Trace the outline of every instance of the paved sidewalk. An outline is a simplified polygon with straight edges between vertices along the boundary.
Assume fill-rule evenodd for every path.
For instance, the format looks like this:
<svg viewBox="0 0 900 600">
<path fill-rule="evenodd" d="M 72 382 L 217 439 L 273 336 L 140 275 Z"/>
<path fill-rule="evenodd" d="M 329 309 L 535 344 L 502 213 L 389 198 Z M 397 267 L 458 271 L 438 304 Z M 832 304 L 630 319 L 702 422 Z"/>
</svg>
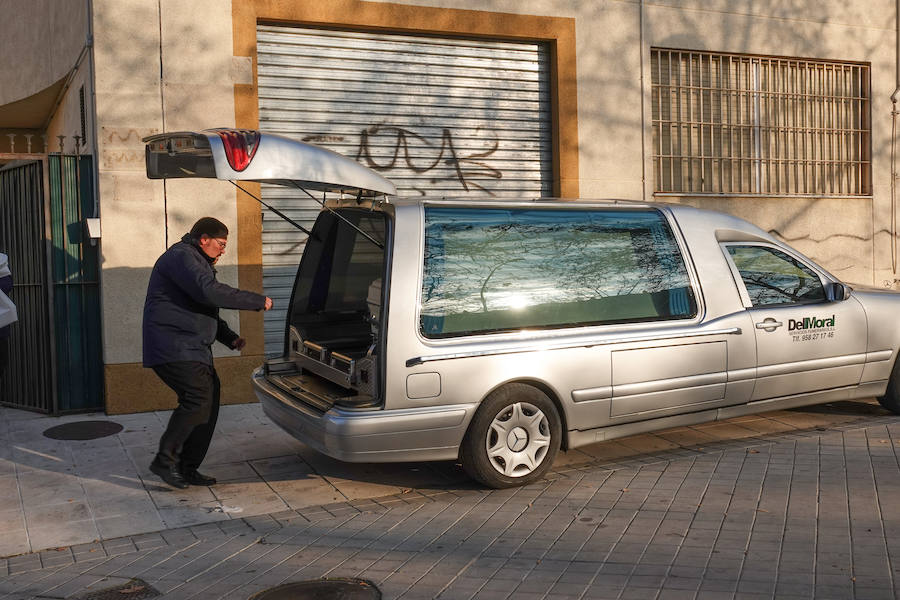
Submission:
<svg viewBox="0 0 900 600">
<path fill-rule="evenodd" d="M 464 479 L 462 472 L 452 464 L 353 465 L 332 460 L 302 445 L 266 418 L 259 404 L 222 406 L 215 436 L 202 471 L 217 476 L 220 485 L 175 491 L 148 470 L 171 410 L 109 417 L 103 414 L 82 414 L 56 418 L 0 407 L 0 557 L 49 548 L 314 505 L 392 494 L 413 486 L 447 484 Z M 65 441 L 46 438 L 42 432 L 60 424 L 95 420 L 113 421 L 125 427 L 119 434 L 87 441 Z"/>
<path fill-rule="evenodd" d="M 409 489 L 472 484 L 455 463 L 349 464 L 327 458 L 293 439 L 267 420 L 259 404 L 222 407 L 218 427 L 203 471 L 218 477 L 219 485 L 174 491 L 149 472 L 148 467 L 170 411 L 109 417 L 97 414 L 52 418 L 0 407 L 0 557 L 156 531 L 331 503 L 392 495 Z M 681 448 L 702 448 L 720 440 L 742 440 L 747 445 L 760 435 L 857 421 L 885 411 L 873 404 L 847 403 L 844 408 L 812 407 L 804 410 L 782 411 L 613 440 L 559 454 L 554 468 L 591 462 L 608 468 L 642 455 L 652 461 L 656 452 Z M 109 420 L 125 427 L 116 435 L 89 441 L 59 441 L 42 436 L 44 431 L 59 424 L 87 420 Z"/>
<path fill-rule="evenodd" d="M 897 598 L 900 517 L 895 507 L 900 493 L 900 419 L 864 405 L 850 404 L 838 408 L 851 416 L 855 407 L 865 419 L 759 436 L 714 440 L 703 446 L 683 446 L 602 465 L 557 468 L 549 481 L 513 490 L 422 489 L 383 497 L 241 518 L 0 559 L 0 599 L 76 598 L 116 585 L 173 599 L 204 598 L 246 599 L 252 594 L 284 582 L 324 577 L 359 577 L 375 582 L 387 599 L 618 599 Z M 803 419 L 835 418 L 825 413 L 787 411 Z"/>
</svg>

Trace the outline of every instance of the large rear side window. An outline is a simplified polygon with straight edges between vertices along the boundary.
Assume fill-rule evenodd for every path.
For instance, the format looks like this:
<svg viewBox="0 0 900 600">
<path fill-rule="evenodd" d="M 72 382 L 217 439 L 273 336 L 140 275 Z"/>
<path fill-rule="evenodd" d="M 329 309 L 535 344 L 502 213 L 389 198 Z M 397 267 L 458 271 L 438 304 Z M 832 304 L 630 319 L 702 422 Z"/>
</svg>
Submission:
<svg viewBox="0 0 900 600">
<path fill-rule="evenodd" d="M 424 336 L 435 338 L 533 328 L 561 327 L 691 318 L 696 315 L 696 304 L 685 266 L 677 244 L 663 215 L 655 210 L 564 210 L 449 208 L 425 208 L 425 256 L 420 324 Z"/>
</svg>

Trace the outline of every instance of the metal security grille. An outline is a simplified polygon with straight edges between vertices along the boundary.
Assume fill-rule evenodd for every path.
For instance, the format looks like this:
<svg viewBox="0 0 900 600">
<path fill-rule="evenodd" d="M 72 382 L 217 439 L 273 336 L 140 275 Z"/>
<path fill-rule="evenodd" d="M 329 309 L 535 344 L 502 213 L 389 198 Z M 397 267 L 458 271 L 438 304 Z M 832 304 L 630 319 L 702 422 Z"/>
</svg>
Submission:
<svg viewBox="0 0 900 600">
<path fill-rule="evenodd" d="M 401 195 L 528 199 L 552 194 L 551 125 L 548 48 L 541 44 L 336 31 L 260 25 L 257 32 L 258 81 L 260 128 L 324 146 L 381 172 L 396 184 Z M 305 236 L 270 212 L 263 210 L 263 260 L 264 288 L 279 309 L 265 314 L 266 352 L 276 353 L 283 351 L 285 311 Z M 263 198 L 308 228 L 320 207 L 298 190 L 263 185 Z"/>
<path fill-rule="evenodd" d="M 870 69 L 863 64 L 656 49 L 651 50 L 652 109 L 655 191 L 666 193 L 758 195 L 811 195 L 854 196 L 871 194 L 870 130 Z"/>
<path fill-rule="evenodd" d="M 52 324 L 50 319 L 47 245 L 45 241 L 49 236 L 45 226 L 45 208 L 43 171 L 41 162 L 32 162 L 24 165 L 0 170 L 0 251 L 8 255 L 14 286 L 10 297 L 16 305 L 19 319 L 11 325 L 8 342 L 10 362 L 0 383 L 0 404 L 44 412 L 52 412 L 54 408 L 54 373 Z"/>
</svg>

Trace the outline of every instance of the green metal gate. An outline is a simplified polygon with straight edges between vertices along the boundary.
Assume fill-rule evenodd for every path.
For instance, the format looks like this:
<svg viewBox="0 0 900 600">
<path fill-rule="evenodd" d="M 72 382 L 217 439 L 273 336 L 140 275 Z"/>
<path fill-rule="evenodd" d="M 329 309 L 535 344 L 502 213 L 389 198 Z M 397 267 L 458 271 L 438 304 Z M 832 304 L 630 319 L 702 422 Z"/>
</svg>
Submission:
<svg viewBox="0 0 900 600">
<path fill-rule="evenodd" d="M 93 172 L 91 157 L 51 155 L 49 161 L 50 206 L 51 226 L 51 275 L 53 286 L 53 312 L 54 316 L 57 393 L 57 412 L 61 413 L 103 409 L 104 405 L 99 276 L 99 248 L 96 241 L 87 237 L 84 219 L 94 213 Z"/>
<path fill-rule="evenodd" d="M 0 404 L 54 414 L 104 409 L 99 282 L 99 248 L 85 233 L 84 218 L 94 214 L 92 157 L 49 155 L 46 162 L 33 162 L 0 170 L 0 252 L 8 253 L 14 284 L 12 296 L 20 318 L 11 328 L 10 363 L 0 387 Z M 50 193 L 45 198 L 45 185 Z"/>
</svg>

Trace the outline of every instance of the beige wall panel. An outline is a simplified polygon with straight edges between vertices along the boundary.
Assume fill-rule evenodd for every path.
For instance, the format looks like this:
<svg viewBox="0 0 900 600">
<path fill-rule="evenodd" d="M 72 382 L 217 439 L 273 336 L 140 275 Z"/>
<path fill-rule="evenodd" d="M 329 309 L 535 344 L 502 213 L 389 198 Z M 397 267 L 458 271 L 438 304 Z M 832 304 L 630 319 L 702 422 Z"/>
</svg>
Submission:
<svg viewBox="0 0 900 600">
<path fill-rule="evenodd" d="M 231 0 L 162 0 L 163 77 L 167 84 L 187 84 L 194 85 L 227 83 L 231 80 L 232 46 Z M 233 89 L 227 94 L 233 98 Z"/>
<path fill-rule="evenodd" d="M 161 104 L 158 89 L 142 93 L 122 92 L 97 92 L 95 98 L 98 120 L 98 147 L 102 149 L 111 147 L 138 150 L 143 154 L 142 136 L 158 133 L 162 130 L 162 117 Z"/>
<path fill-rule="evenodd" d="M 588 165 L 587 171 L 580 181 L 580 198 L 587 200 L 596 200 L 611 199 L 641 201 L 640 191 L 640 175 L 635 179 L 625 179 L 615 178 L 615 169 L 603 168 L 601 173 L 599 167 Z"/>
<path fill-rule="evenodd" d="M 100 188 L 104 192 L 102 210 L 112 214 L 103 219 L 103 265 L 104 269 L 133 267 L 143 269 L 151 268 L 157 257 L 166 248 L 165 231 L 161 226 L 165 219 L 162 209 L 162 182 L 147 180 L 142 172 L 129 173 L 125 172 L 111 173 L 107 172 L 100 175 Z"/>
<path fill-rule="evenodd" d="M 891 117 L 892 105 L 890 97 L 894 90 L 893 64 L 890 69 L 876 69 L 873 64 L 872 73 L 872 141 L 873 183 L 890 185 L 890 178 L 891 168 L 890 161 L 891 139 Z M 900 121 L 898 121 L 898 131 L 900 131 Z"/>
<path fill-rule="evenodd" d="M 900 244 L 892 245 L 890 232 L 892 222 L 890 181 L 880 181 L 876 181 L 874 192 L 876 200 L 873 207 L 873 219 L 869 229 L 874 230 L 873 271 L 873 285 L 880 287 L 896 287 L 900 280 L 900 274 L 894 272 L 894 262 L 900 269 L 900 255 L 892 262 L 892 251 L 900 251 Z M 900 224 L 900 217 L 897 222 Z"/>
<path fill-rule="evenodd" d="M 896 241 L 897 228 L 892 223 L 891 178 L 897 167 L 892 167 L 890 159 L 891 154 L 892 108 L 890 97 L 894 87 L 893 64 L 883 65 L 877 70 L 873 64 L 872 138 L 873 182 L 873 220 L 869 227 L 873 237 L 873 284 L 879 287 L 892 287 L 897 290 L 900 283 L 900 256 L 896 256 L 898 245 Z M 893 232 L 895 243 L 891 244 L 891 232 Z M 896 126 L 900 132 L 900 117 Z M 892 247 L 895 256 L 892 262 Z"/>
<path fill-rule="evenodd" d="M 160 65 L 159 48 L 159 16 L 157 3 L 144 0 L 93 0 L 96 80 L 97 92 L 119 94 L 156 92 L 158 98 Z"/>
<path fill-rule="evenodd" d="M 738 13 L 703 10 L 679 10 L 648 3 L 645 8 L 645 29 L 647 43 L 655 46 L 729 52 L 824 58 L 839 60 L 870 60 L 874 41 L 884 33 L 893 33 L 893 20 L 886 19 L 881 28 L 867 28 L 834 23 L 747 15 Z M 816 13 L 819 3 L 810 3 L 806 11 Z"/>
<path fill-rule="evenodd" d="M 4 0 L 1 6 L 5 17 L 0 22 L 0 36 L 3 58 L 0 62 L 0 106 L 31 96 L 64 77 L 74 66 L 87 38 L 88 31 L 87 0 Z"/>
<path fill-rule="evenodd" d="M 782 0 L 755 0 L 747 2 L 736 2 L 732 0 L 648 0 L 644 3 L 649 6 L 657 5 L 683 9 L 722 13 L 726 14 L 767 16 L 792 21 L 800 25 L 828 22 L 856 27 L 893 27 L 894 0 L 867 0 L 860 2 L 848 2 L 844 0 L 809 0 L 786 2 Z"/>
<path fill-rule="evenodd" d="M 641 105 L 639 6 L 629 2 L 603 1 L 586 3 L 579 12 L 576 24 L 577 70 L 578 76 L 580 192 L 582 198 L 616 198 L 642 200 L 641 181 L 642 132 Z"/>
<path fill-rule="evenodd" d="M 141 325 L 143 301 L 150 270 L 156 259 L 165 247 L 165 215 L 162 182 L 149 181 L 145 176 L 142 137 L 160 132 L 162 126 L 158 87 L 154 90 L 152 72 L 144 74 L 150 79 L 139 86 L 134 78 L 127 89 L 117 89 L 114 83 L 119 70 L 127 71 L 129 64 L 117 62 L 114 54 L 98 53 L 96 86 L 102 91 L 97 94 L 99 189 L 102 227 L 101 254 L 101 295 L 104 329 L 104 359 L 107 364 L 141 361 Z M 144 49 L 152 55 L 157 54 L 150 44 Z"/>
<path fill-rule="evenodd" d="M 166 131 L 195 130 L 218 127 L 233 127 L 235 122 L 234 111 L 234 92 L 229 80 L 225 79 L 216 84 L 174 84 L 166 82 L 164 88 L 166 119 Z M 225 78 L 230 75 L 226 71 Z"/>
</svg>

